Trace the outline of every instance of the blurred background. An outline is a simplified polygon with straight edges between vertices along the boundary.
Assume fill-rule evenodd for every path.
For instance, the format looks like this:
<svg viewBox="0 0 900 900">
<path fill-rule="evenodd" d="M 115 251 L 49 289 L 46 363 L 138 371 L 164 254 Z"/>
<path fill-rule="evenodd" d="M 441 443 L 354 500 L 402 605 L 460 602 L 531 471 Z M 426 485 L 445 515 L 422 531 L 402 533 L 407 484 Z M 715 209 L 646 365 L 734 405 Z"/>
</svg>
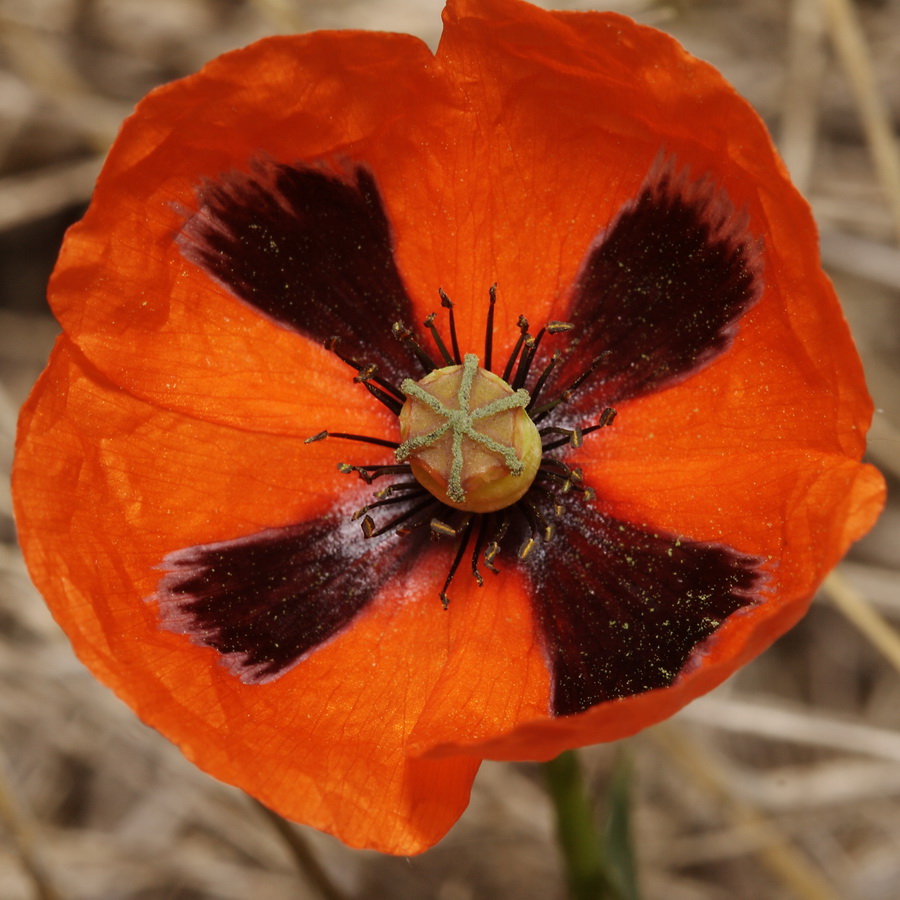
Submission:
<svg viewBox="0 0 900 900">
<path fill-rule="evenodd" d="M 442 0 L 0 0 L 0 547 L 0 900 L 280 900 L 326 897 L 550 900 L 563 894 L 551 812 L 536 765 L 485 763 L 468 812 L 439 846 L 412 860 L 348 850 L 329 837 L 297 827 L 332 884 L 325 890 L 299 870 L 289 840 L 246 796 L 199 773 L 166 741 L 143 725 L 79 665 L 30 583 L 16 546 L 8 488 L 17 410 L 44 364 L 56 332 L 44 289 L 65 229 L 82 214 L 106 150 L 136 101 L 153 86 L 194 71 L 214 55 L 271 33 L 347 27 L 412 32 L 437 46 Z M 865 363 L 876 408 L 869 458 L 883 469 L 894 492 L 880 524 L 850 555 L 798 627 L 728 683 L 669 722 L 620 745 L 590 748 L 582 754 L 599 810 L 624 760 L 631 769 L 634 838 L 644 896 L 650 900 L 749 900 L 791 898 L 894 900 L 900 896 L 900 548 L 900 149 L 900 0 L 624 0 L 606 6 L 672 33 L 693 53 L 718 66 L 765 118 L 799 186 L 809 198 L 821 229 L 824 261 L 837 286 Z M 588 2 L 556 0 L 544 6 L 586 10 Z"/>
</svg>

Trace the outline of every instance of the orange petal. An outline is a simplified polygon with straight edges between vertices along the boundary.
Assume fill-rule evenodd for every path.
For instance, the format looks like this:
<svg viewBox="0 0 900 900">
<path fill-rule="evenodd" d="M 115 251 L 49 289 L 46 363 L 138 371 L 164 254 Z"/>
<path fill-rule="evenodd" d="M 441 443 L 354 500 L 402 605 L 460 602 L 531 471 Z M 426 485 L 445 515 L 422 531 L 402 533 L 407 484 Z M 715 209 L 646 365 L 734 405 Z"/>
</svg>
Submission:
<svg viewBox="0 0 900 900">
<path fill-rule="evenodd" d="M 33 577 L 84 663 L 148 722 L 174 741 L 205 771 L 241 787 L 285 815 L 338 834 L 347 843 L 398 853 L 415 853 L 436 842 L 463 810 L 478 763 L 471 758 L 431 761 L 408 758 L 409 735 L 415 731 L 433 742 L 455 736 L 473 740 L 507 731 L 521 719 L 537 717 L 547 707 L 547 668 L 535 649 L 530 611 L 519 581 L 508 572 L 497 595 L 460 578 L 449 614 L 437 597 L 449 564 L 449 549 L 428 556 L 403 584 L 391 583 L 351 627 L 277 681 L 247 686 L 228 673 L 213 650 L 195 647 L 186 637 L 161 630 L 152 597 L 161 576 L 158 566 L 167 552 L 203 541 L 233 537 L 316 515 L 348 481 L 306 457 L 329 443 L 306 445 L 293 439 L 245 432 L 162 411 L 121 391 L 84 364 L 64 337 L 24 411 L 14 474 L 16 510 L 24 551 Z"/>
<path fill-rule="evenodd" d="M 393 203 L 421 209 L 419 184 L 407 172 L 429 170 L 427 142 L 441 140 L 447 90 L 433 75 L 433 58 L 424 44 L 408 36 L 348 32 L 272 38 L 214 60 L 198 74 L 152 92 L 125 123 L 105 165 L 86 216 L 68 234 L 50 286 L 50 302 L 63 327 L 81 349 L 114 383 L 160 406 L 259 431 L 298 434 L 292 425 L 306 403 L 308 367 L 341 365 L 305 348 L 303 340 L 238 302 L 196 265 L 185 260 L 174 241 L 203 183 L 233 170 L 246 171 L 259 156 L 283 162 L 327 162 L 337 171 L 359 159 L 392 188 Z M 389 340 L 391 322 L 372 321 L 380 339 Z M 429 292 L 436 297 L 438 277 L 429 277 Z"/>
<path fill-rule="evenodd" d="M 439 210 L 426 213 L 432 225 L 424 230 L 431 254 L 406 252 L 406 229 L 400 231 L 404 270 L 415 284 L 424 259 L 441 259 L 445 290 L 472 310 L 480 310 L 488 283 L 499 281 L 497 322 L 512 321 L 522 311 L 538 326 L 546 319 L 563 317 L 563 299 L 591 240 L 633 196 L 662 148 L 699 177 L 707 172 L 728 185 L 738 209 L 751 202 L 758 208 L 757 190 L 778 191 L 787 183 L 761 120 L 712 67 L 692 57 L 668 36 L 609 13 L 550 13 L 516 0 L 452 0 L 445 11 L 445 28 L 436 58 L 463 96 L 471 121 L 445 163 L 450 172 L 479 173 L 478 178 L 459 179 Z"/>
</svg>

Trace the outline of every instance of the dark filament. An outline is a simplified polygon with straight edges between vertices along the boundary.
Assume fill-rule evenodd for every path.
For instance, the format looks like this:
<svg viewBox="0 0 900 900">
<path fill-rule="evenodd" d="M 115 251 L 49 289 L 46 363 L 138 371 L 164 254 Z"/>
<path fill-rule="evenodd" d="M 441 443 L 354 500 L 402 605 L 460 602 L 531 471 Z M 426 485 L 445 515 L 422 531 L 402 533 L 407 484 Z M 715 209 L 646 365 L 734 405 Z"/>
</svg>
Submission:
<svg viewBox="0 0 900 900">
<path fill-rule="evenodd" d="M 496 300 L 497 283 L 494 283 L 489 290 L 489 304 L 487 318 L 485 340 L 485 351 L 483 368 L 488 372 L 492 371 L 492 357 L 493 337 L 494 319 Z"/>
<path fill-rule="evenodd" d="M 357 375 L 354 380 L 364 385 L 370 393 L 391 410 L 394 414 L 398 416 L 406 396 L 391 383 L 377 375 L 377 364 L 371 364 L 365 365 L 342 353 L 338 348 L 339 337 L 333 336 L 325 342 L 325 347 L 333 352 L 344 362 L 357 370 Z"/>
<path fill-rule="evenodd" d="M 544 455 L 531 487 L 522 498 L 498 513 L 476 513 L 448 507 L 414 480 L 401 480 L 376 493 L 376 499 L 353 513 L 367 539 L 393 531 L 402 536 L 427 525 L 433 539 L 453 538 L 458 544 L 440 595 L 445 610 L 451 601 L 447 592 L 471 544 L 471 573 L 479 587 L 483 585 L 478 559 L 494 574 L 500 574 L 494 562 L 513 522 L 525 533 L 516 555 L 524 561 L 540 541 L 551 541 L 557 529 L 553 521 L 566 513 L 560 498 L 571 494 L 587 501 L 595 498 L 594 490 L 584 485 L 582 471 L 549 453 L 562 447 L 580 448 L 585 436 L 611 424 L 617 412 L 609 406 L 602 410 L 598 422 L 578 427 L 545 426 L 539 429 Z M 543 337 L 573 331 L 571 323 L 551 321 L 534 336 L 530 335 L 528 321 L 520 315 L 517 323 L 520 333 L 503 370 L 503 378 L 514 391 L 525 386 L 530 378 Z M 526 412 L 537 425 L 568 399 L 594 374 L 606 353 L 596 356 L 588 367 L 555 397 L 538 405 L 538 401 L 562 355 L 555 350 L 534 382 Z M 377 375 L 377 365 L 364 365 L 336 350 L 336 339 L 330 339 L 325 345 L 358 372 L 354 380 L 364 384 L 373 396 L 399 416 L 406 395 Z M 449 348 L 435 323 L 435 312 L 424 320 L 443 366 L 462 364 L 452 300 L 439 288 L 442 306 L 449 313 Z M 354 472 L 367 484 L 387 475 L 411 476 L 410 465 L 352 465 L 340 463 L 338 469 L 347 474 Z M 408 348 L 426 374 L 440 367 L 407 327 L 397 321 L 392 328 L 392 334 Z M 323 431 L 307 439 L 311 442 L 334 437 L 396 450 L 398 442 L 351 433 Z M 491 372 L 496 287 L 490 287 L 485 339 L 484 369 Z M 401 512 L 378 527 L 369 514 L 371 510 L 407 504 Z"/>
<path fill-rule="evenodd" d="M 448 310 L 449 320 L 449 327 L 451 338 L 451 343 L 453 350 L 453 359 L 456 365 L 462 365 L 462 358 L 459 347 L 455 321 L 454 306 L 451 300 L 442 289 L 439 289 L 439 293 L 442 303 L 442 307 Z"/>
<path fill-rule="evenodd" d="M 423 324 L 431 333 L 433 339 L 447 366 L 451 366 L 455 364 L 454 358 L 450 354 L 437 328 L 434 323 L 436 317 L 436 313 L 430 313 Z"/>
</svg>

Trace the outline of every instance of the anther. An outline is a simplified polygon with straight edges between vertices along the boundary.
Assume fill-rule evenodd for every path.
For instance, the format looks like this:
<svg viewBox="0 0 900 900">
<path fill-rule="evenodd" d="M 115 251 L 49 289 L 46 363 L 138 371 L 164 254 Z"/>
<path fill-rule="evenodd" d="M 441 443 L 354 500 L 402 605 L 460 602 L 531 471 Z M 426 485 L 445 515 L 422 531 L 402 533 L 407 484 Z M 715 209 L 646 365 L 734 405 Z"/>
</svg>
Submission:
<svg viewBox="0 0 900 900">
<path fill-rule="evenodd" d="M 355 383 L 364 383 L 373 378 L 378 368 L 377 364 L 371 364 L 361 369 L 360 369 L 358 373 L 353 379 Z"/>
<path fill-rule="evenodd" d="M 573 429 L 567 429 L 551 426 L 538 430 L 541 436 L 552 434 L 562 435 L 566 439 L 559 441 L 554 441 L 543 446 L 545 451 L 561 446 L 566 443 L 575 448 L 580 448 L 583 443 L 583 433 L 581 429 L 577 427 Z"/>
<path fill-rule="evenodd" d="M 489 372 L 492 371 L 492 354 L 493 336 L 495 305 L 496 305 L 497 284 L 495 283 L 489 289 L 489 304 L 487 316 L 485 340 L 484 369 Z"/>
<path fill-rule="evenodd" d="M 356 472 L 365 483 L 370 484 L 377 478 L 389 475 L 402 474 L 410 474 L 412 469 L 407 465 L 377 465 L 363 466 L 351 465 L 340 461 L 337 465 L 338 470 L 343 474 L 349 474 Z"/>
<path fill-rule="evenodd" d="M 454 304 L 443 290 L 439 287 L 438 292 L 441 299 L 442 307 L 448 310 L 449 325 L 454 364 L 462 364 L 462 356 L 460 352 L 458 341 L 455 321 Z"/>
<path fill-rule="evenodd" d="M 457 535 L 457 529 L 450 525 L 438 519 L 432 518 L 430 525 L 431 529 L 434 534 L 439 536 L 454 537 Z"/>
<path fill-rule="evenodd" d="M 493 541 L 487 545 L 484 555 L 484 561 L 487 568 L 495 574 L 499 574 L 499 570 L 493 565 L 493 561 L 500 552 L 500 545 L 495 541 Z"/>
<path fill-rule="evenodd" d="M 392 334 L 397 340 L 406 345 L 420 363 L 426 374 L 427 374 L 439 367 L 436 364 L 429 355 L 417 342 L 411 330 L 398 321 L 393 323 L 392 328 Z"/>
<path fill-rule="evenodd" d="M 446 365 L 454 365 L 455 361 L 448 350 L 435 324 L 436 313 L 430 313 L 426 318 L 423 324 L 430 331 L 436 346 Z"/>
<path fill-rule="evenodd" d="M 402 492 L 408 494 L 413 492 L 417 493 L 422 491 L 421 485 L 417 482 L 399 482 L 391 485 L 376 492 L 375 496 L 379 498 L 386 498 Z"/>
<path fill-rule="evenodd" d="M 519 315 L 517 323 L 520 333 L 508 360 L 502 376 L 503 380 L 510 383 L 512 371 L 525 340 L 528 335 L 529 322 L 523 315 Z"/>
</svg>

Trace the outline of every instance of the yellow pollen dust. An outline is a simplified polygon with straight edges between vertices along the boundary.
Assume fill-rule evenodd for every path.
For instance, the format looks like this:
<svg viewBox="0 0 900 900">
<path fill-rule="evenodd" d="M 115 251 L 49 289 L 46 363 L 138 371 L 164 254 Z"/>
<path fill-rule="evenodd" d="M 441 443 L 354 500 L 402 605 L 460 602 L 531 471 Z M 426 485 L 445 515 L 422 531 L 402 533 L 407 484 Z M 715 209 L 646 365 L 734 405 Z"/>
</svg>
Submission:
<svg viewBox="0 0 900 900">
<path fill-rule="evenodd" d="M 467 353 L 462 364 L 434 370 L 418 382 L 407 379 L 400 386 L 407 399 L 400 414 L 401 444 L 395 452 L 398 462 L 408 461 L 417 480 L 436 497 L 448 505 L 463 510 L 484 513 L 504 508 L 518 501 L 531 487 L 542 457 L 541 437 L 526 410 L 530 397 L 525 389 L 514 390 L 500 377 L 479 367 L 477 356 Z"/>
</svg>

